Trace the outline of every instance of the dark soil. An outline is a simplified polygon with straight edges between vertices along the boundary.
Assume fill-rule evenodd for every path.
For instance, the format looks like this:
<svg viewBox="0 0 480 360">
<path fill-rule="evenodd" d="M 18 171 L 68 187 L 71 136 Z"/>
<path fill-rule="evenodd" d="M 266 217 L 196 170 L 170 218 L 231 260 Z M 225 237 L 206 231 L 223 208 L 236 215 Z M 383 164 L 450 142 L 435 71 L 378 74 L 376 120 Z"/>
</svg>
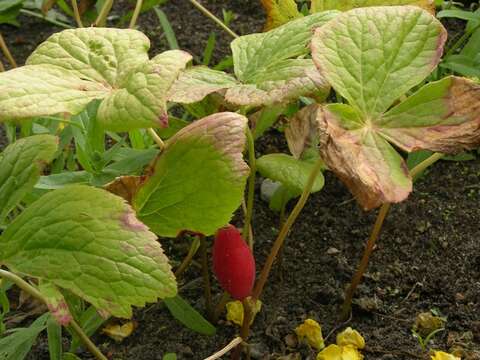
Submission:
<svg viewBox="0 0 480 360">
<path fill-rule="evenodd" d="M 409 360 L 427 357 L 412 334 L 411 329 L 417 314 L 434 309 L 447 318 L 446 329 L 434 337 L 429 346 L 436 349 L 447 349 L 457 345 L 469 353 L 463 359 L 480 359 L 480 181 L 480 159 L 460 163 L 443 161 L 435 165 L 415 187 L 415 191 L 407 201 L 392 208 L 363 284 L 359 289 L 352 319 L 347 325 L 358 329 L 366 338 L 368 348 L 364 352 L 366 360 Z M 316 353 L 305 346 L 289 347 L 284 339 L 308 316 L 322 323 L 325 336 L 338 325 L 337 315 L 344 291 L 360 259 L 365 242 L 375 218 L 376 212 L 365 213 L 360 210 L 345 187 L 331 174 L 326 174 L 325 189 L 312 196 L 291 232 L 285 251 L 282 270 L 273 273 L 263 297 L 264 307 L 254 323 L 250 340 L 252 357 L 256 359 L 277 359 L 285 355 L 298 353 L 301 359 L 314 359 Z M 224 346 L 238 333 L 238 329 L 221 320 L 215 337 L 207 337 L 191 332 L 172 319 L 162 304 L 158 303 L 135 312 L 138 327 L 132 335 L 119 344 L 100 334 L 93 339 L 111 359 L 146 360 L 161 359 L 166 352 L 176 352 L 179 359 L 203 359 Z M 185 0 L 175 0 L 164 7 L 177 35 L 180 46 L 200 58 L 210 32 L 215 31 L 218 39 L 215 63 L 228 54 L 229 38 L 218 31 L 210 21 L 202 16 Z M 31 18 L 21 17 L 23 28 L 0 27 L 19 63 L 46 37 L 59 29 Z M 215 13 L 221 17 L 221 8 L 233 10 L 237 16 L 231 27 L 240 34 L 258 31 L 262 28 L 263 16 L 256 1 L 203 1 Z M 278 215 L 269 210 L 265 202 L 257 199 L 253 223 L 255 231 L 255 253 L 260 268 L 278 232 Z M 204 309 L 202 284 L 198 267 L 193 265 L 180 281 L 181 295 L 200 311 Z M 152 52 L 157 53 L 168 48 L 153 13 L 141 16 L 140 27 L 152 40 Z M 283 135 L 272 129 L 257 145 L 260 153 L 284 151 Z M 186 247 L 172 241 L 161 241 L 170 257 L 180 260 Z M 47 344 L 43 338 L 28 359 L 49 359 Z M 81 353 L 83 360 L 92 358 L 86 353 Z M 326 342 L 334 342 L 335 333 Z M 3 137 L 0 131 L 0 146 Z"/>
</svg>

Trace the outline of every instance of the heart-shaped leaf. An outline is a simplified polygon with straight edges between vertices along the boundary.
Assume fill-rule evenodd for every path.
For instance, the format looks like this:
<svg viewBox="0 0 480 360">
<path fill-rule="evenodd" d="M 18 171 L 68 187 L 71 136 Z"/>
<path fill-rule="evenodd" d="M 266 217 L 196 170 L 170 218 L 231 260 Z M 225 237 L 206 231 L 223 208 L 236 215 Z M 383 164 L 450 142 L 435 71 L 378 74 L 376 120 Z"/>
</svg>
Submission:
<svg viewBox="0 0 480 360">
<path fill-rule="evenodd" d="M 152 174 L 148 175 L 133 197 L 133 205 L 142 221 L 146 223 L 157 235 L 174 237 L 184 229 L 209 235 L 229 222 L 234 211 L 240 206 L 243 196 L 246 179 L 249 171 L 242 154 L 245 142 L 246 118 L 238 114 L 226 112 L 215 114 L 197 121 L 181 130 L 166 142 L 166 147 L 157 158 L 153 167 Z"/>
<path fill-rule="evenodd" d="M 148 51 L 150 44 L 148 38 L 140 32 L 135 30 L 91 27 L 63 31 L 53 35 L 38 47 L 27 60 L 25 66 L 0 74 L 0 120 L 5 120 L 63 113 L 70 114 L 78 114 L 92 99 L 104 99 L 98 111 L 98 119 L 108 129 L 116 131 L 125 131 L 137 128 L 165 126 L 168 119 L 166 111 L 167 92 L 181 71 L 191 59 L 190 54 L 177 50 L 169 51 L 148 60 Z"/>
<path fill-rule="evenodd" d="M 92 304 L 100 311 L 119 317 L 132 317 L 131 305 L 144 306 L 146 302 L 154 302 L 159 298 L 170 297 L 176 295 L 176 282 L 167 259 L 156 237 L 145 225 L 138 221 L 133 211 L 122 199 L 103 190 L 81 185 L 63 187 L 46 194 L 30 206 L 10 224 L 0 238 L 0 262 L 15 272 L 47 281 L 54 285 L 68 290 Z"/>
<path fill-rule="evenodd" d="M 419 83 L 438 65 L 446 38 L 446 32 L 442 25 L 429 13 L 417 7 L 399 6 L 355 9 L 341 15 L 317 31 L 312 42 L 312 55 L 319 70 L 340 94 L 348 100 L 350 104 L 332 104 L 317 109 L 317 117 L 321 155 L 328 165 L 347 185 L 366 210 L 387 202 L 398 202 L 404 200 L 411 191 L 412 181 L 405 162 L 389 142 L 406 151 L 428 150 L 452 153 L 480 146 L 480 86 L 467 79 L 451 77 L 426 85 L 405 101 L 390 109 L 394 102 Z"/>
<path fill-rule="evenodd" d="M 54 136 L 50 135 L 38 135 L 27 137 L 19 140 L 7 147 L 4 152 L 0 154 L 0 224 L 8 214 L 34 187 L 40 177 L 40 173 L 46 165 L 52 161 L 57 148 L 58 139 Z"/>
</svg>

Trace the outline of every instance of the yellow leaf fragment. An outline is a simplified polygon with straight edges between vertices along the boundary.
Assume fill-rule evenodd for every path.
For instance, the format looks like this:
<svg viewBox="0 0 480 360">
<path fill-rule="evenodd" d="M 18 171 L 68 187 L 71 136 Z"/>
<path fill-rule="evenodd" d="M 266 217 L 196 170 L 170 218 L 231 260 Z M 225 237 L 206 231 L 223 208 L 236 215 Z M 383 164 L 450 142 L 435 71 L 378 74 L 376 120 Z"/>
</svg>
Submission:
<svg viewBox="0 0 480 360">
<path fill-rule="evenodd" d="M 103 333 L 117 342 L 121 342 L 122 341 L 127 337 L 131 335 L 135 327 L 134 323 L 132 321 L 128 321 L 128 322 L 122 325 L 118 324 L 113 324 L 109 325 L 102 329 L 102 333 Z"/>
<path fill-rule="evenodd" d="M 261 0 L 263 6 L 267 14 L 267 21 L 265 27 L 265 31 L 267 31 L 277 27 L 295 19 L 303 16 L 299 11 L 296 4 L 295 0 Z"/>
<path fill-rule="evenodd" d="M 295 330 L 295 332 L 300 341 L 306 339 L 309 345 L 315 349 L 320 350 L 324 348 L 325 346 L 323 337 L 321 327 L 315 320 L 311 319 L 306 319 L 303 324 L 299 325 Z"/>
<path fill-rule="evenodd" d="M 227 313 L 226 318 L 227 320 L 236 324 L 242 326 L 244 318 L 244 309 L 243 305 L 241 301 L 236 300 L 236 301 L 227 302 L 226 307 Z M 253 309 L 253 316 L 251 317 L 250 324 L 252 324 L 254 320 L 257 313 L 261 311 L 262 302 L 258 299 Z"/>
<path fill-rule="evenodd" d="M 446 353 L 442 351 L 434 351 L 434 353 L 431 357 L 431 360 L 461 360 L 461 358 L 448 353 Z"/>
<path fill-rule="evenodd" d="M 336 342 L 337 340 L 337 345 L 342 346 L 346 346 L 350 345 L 358 349 L 363 349 L 365 346 L 365 341 L 361 334 L 357 331 L 353 329 L 349 327 L 337 335 Z"/>
<path fill-rule="evenodd" d="M 421 335 L 426 336 L 436 330 L 443 328 L 445 321 L 440 317 L 434 315 L 430 312 L 425 312 L 417 315 L 415 322 L 415 328 Z"/>
<path fill-rule="evenodd" d="M 319 360 L 362 360 L 363 356 L 356 348 L 350 345 L 344 346 L 340 346 L 334 344 L 330 345 L 318 354 L 316 359 Z"/>
</svg>

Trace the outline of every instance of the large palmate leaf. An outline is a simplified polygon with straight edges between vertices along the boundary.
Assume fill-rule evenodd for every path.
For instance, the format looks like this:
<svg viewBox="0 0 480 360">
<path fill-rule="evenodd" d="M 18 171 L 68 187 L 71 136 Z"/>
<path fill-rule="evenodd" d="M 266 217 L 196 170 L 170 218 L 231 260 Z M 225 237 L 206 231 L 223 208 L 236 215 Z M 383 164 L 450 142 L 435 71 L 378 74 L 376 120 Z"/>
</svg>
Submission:
<svg viewBox="0 0 480 360">
<path fill-rule="evenodd" d="M 98 111 L 98 119 L 108 130 L 121 131 L 145 127 L 156 127 L 165 126 L 168 119 L 166 108 L 167 92 L 181 71 L 192 58 L 188 53 L 176 50 L 163 53 L 150 60 L 148 58 L 149 40 L 140 32 L 134 30 L 91 27 L 64 31 L 54 34 L 38 47 L 27 60 L 25 66 L 0 74 L 0 121 L 46 115 L 61 114 L 78 114 L 92 99 L 104 99 Z"/>
<path fill-rule="evenodd" d="M 169 101 L 188 103 L 199 101 L 208 94 L 226 89 L 225 98 L 229 103 L 239 106 L 258 106 L 286 102 L 296 99 L 300 96 L 323 96 L 329 91 L 329 86 L 322 76 L 318 73 L 312 60 L 307 58 L 301 58 L 309 53 L 308 45 L 314 29 L 323 25 L 335 16 L 337 12 L 329 11 L 301 18 L 268 32 L 243 36 L 233 41 L 231 45 L 233 54 L 235 78 L 222 72 L 213 70 L 203 67 L 194 67 L 184 71 L 172 88 L 169 97 Z"/>
<path fill-rule="evenodd" d="M 134 195 L 133 204 L 138 213 L 140 219 L 144 222 L 158 235 L 174 237 L 183 229 L 210 235 L 229 222 L 234 211 L 240 206 L 244 191 L 245 182 L 249 172 L 242 155 L 245 142 L 246 117 L 237 114 L 225 112 L 215 114 L 197 121 L 181 130 L 167 141 L 165 148 L 158 157 L 153 167 L 153 173 L 147 177 Z"/>
<path fill-rule="evenodd" d="M 0 154 L 0 224 L 8 214 L 34 187 L 40 177 L 40 173 L 47 164 L 52 161 L 57 148 L 58 139 L 54 136 L 48 135 L 36 135 L 19 140 L 6 148 L 4 152 Z"/>
<path fill-rule="evenodd" d="M 435 12 L 435 0 L 312 0 L 311 9 L 312 12 L 319 12 L 329 10 L 336 10 L 345 11 L 357 8 L 376 6 L 389 6 L 412 5 L 418 6 L 433 13 Z"/>
<path fill-rule="evenodd" d="M 364 208 L 369 209 L 386 202 L 398 202 L 404 200 L 411 191 L 412 181 L 403 158 L 388 142 L 408 152 L 422 149 L 450 153 L 477 147 L 480 143 L 480 86 L 464 78 L 451 77 L 426 85 L 409 98 L 391 109 L 392 104 L 414 86 L 420 83 L 438 64 L 446 38 L 445 28 L 431 15 L 418 7 L 406 6 L 402 7 L 374 7 L 352 10 L 339 16 L 317 31 L 312 41 L 312 56 L 320 72 L 350 104 L 334 104 L 317 108 L 316 113 L 321 155 L 329 167 L 345 182 Z"/>
<path fill-rule="evenodd" d="M 132 209 L 122 199 L 103 190 L 81 185 L 64 187 L 46 194 L 30 206 L 10 224 L 0 238 L 0 262 L 16 272 L 50 282 L 54 285 L 68 290 L 89 302 L 101 311 L 119 317 L 130 317 L 132 313 L 131 305 L 144 306 L 146 302 L 153 302 L 159 298 L 175 296 L 176 292 L 176 283 L 167 259 L 156 237 L 145 225 L 138 221 Z"/>
</svg>

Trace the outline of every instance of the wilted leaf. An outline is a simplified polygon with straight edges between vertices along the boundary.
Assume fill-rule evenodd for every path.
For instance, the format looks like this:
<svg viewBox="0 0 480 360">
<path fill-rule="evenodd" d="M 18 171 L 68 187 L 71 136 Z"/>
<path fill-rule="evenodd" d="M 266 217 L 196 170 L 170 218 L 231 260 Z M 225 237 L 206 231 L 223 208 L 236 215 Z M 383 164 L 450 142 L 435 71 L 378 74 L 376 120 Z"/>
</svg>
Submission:
<svg viewBox="0 0 480 360">
<path fill-rule="evenodd" d="M 57 148 L 58 139 L 54 136 L 48 135 L 37 135 L 21 139 L 10 145 L 0 155 L 0 224 L 12 209 L 32 190 L 39 178 L 41 172 L 46 165 L 52 161 Z"/>
<path fill-rule="evenodd" d="M 317 121 L 317 105 L 313 104 L 306 107 L 297 112 L 293 118 L 289 120 L 287 127 L 285 129 L 285 135 L 288 145 L 290 151 L 295 158 L 300 159 L 307 149 L 318 144 Z"/>
<path fill-rule="evenodd" d="M 391 7 L 356 9 L 343 14 L 317 30 L 312 42 L 312 56 L 321 73 L 350 104 L 333 104 L 325 106 L 317 112 L 317 116 L 321 156 L 330 168 L 344 181 L 363 207 L 368 210 L 386 202 L 398 202 L 404 200 L 411 191 L 412 182 L 404 160 L 388 142 L 408 152 L 421 149 L 452 153 L 480 146 L 480 86 L 466 79 L 451 77 L 427 85 L 403 102 L 389 110 L 393 103 L 401 96 L 424 79 L 438 64 L 446 37 L 446 31 L 436 19 L 419 7 Z M 310 112 L 303 117 L 312 116 Z"/>
<path fill-rule="evenodd" d="M 234 300 L 236 301 L 231 301 L 226 304 L 226 319 L 231 322 L 239 326 L 243 326 L 244 316 L 244 307 L 242 302 L 238 300 Z M 252 306 L 253 313 L 250 319 L 250 326 L 254 321 L 256 316 L 261 310 L 262 306 L 262 302 L 258 299 L 253 307 Z"/>
<path fill-rule="evenodd" d="M 430 312 L 425 312 L 417 315 L 414 328 L 418 332 L 423 336 L 427 336 L 433 332 L 440 329 L 444 327 L 446 321 L 442 318 L 434 315 Z"/>
<path fill-rule="evenodd" d="M 336 339 L 337 345 L 342 346 L 352 346 L 355 348 L 359 349 L 363 349 L 365 346 L 365 341 L 361 334 L 357 331 L 353 329 L 349 327 L 337 335 Z"/>
<path fill-rule="evenodd" d="M 63 113 L 78 114 L 92 99 L 104 99 L 98 111 L 98 120 L 111 130 L 118 131 L 125 131 L 143 127 L 155 127 L 166 126 L 168 118 L 166 111 L 167 92 L 179 73 L 191 59 L 191 55 L 178 50 L 166 52 L 148 60 L 149 40 L 142 33 L 135 30 L 90 27 L 63 31 L 53 35 L 38 47 L 27 60 L 26 65 L 0 74 L 0 117 L 2 121 Z"/>
<path fill-rule="evenodd" d="M 117 324 L 113 323 L 108 325 L 102 329 L 102 333 L 106 335 L 111 338 L 117 342 L 121 342 L 132 334 L 135 328 L 135 326 L 134 322 L 130 321 L 127 322 L 123 324 Z"/>
<path fill-rule="evenodd" d="M 267 31 L 289 22 L 293 20 L 303 16 L 298 9 L 297 4 L 294 0 L 260 0 L 267 14 L 267 21 L 265 26 L 265 30 Z"/>
<path fill-rule="evenodd" d="M 161 236 L 175 237 L 179 232 L 186 230 L 211 235 L 219 228 L 228 223 L 233 213 L 240 205 L 243 197 L 245 182 L 249 171 L 242 154 L 245 142 L 246 117 L 237 114 L 225 112 L 216 114 L 194 122 L 182 129 L 166 142 L 166 147 L 158 157 L 153 167 L 153 173 L 147 177 L 134 196 L 133 203 L 140 219 L 144 222 L 157 234 Z"/>
<path fill-rule="evenodd" d="M 461 358 L 448 353 L 442 352 L 444 351 L 434 351 L 434 353 L 435 354 L 431 355 L 431 360 L 461 360 Z"/>
<path fill-rule="evenodd" d="M 435 0 L 312 0 L 311 9 L 311 13 L 318 12 L 329 10 L 336 10 L 345 11 L 350 10 L 356 8 L 360 8 L 374 6 L 386 6 L 409 5 L 419 6 L 420 7 L 431 12 L 433 15 L 435 12 Z"/>
<path fill-rule="evenodd" d="M 362 360 L 363 356 L 357 349 L 352 346 L 340 346 L 332 344 L 320 352 L 317 356 L 316 360 Z"/>
<path fill-rule="evenodd" d="M 3 263 L 15 272 L 48 281 L 61 288 L 65 288 L 94 305 L 98 310 L 120 317 L 131 317 L 131 305 L 143 306 L 148 302 L 176 294 L 176 283 L 167 259 L 155 235 L 137 219 L 131 208 L 120 198 L 103 190 L 80 185 L 66 187 L 48 193 L 32 204 L 8 226 L 0 238 L 0 257 Z"/>
<path fill-rule="evenodd" d="M 322 350 L 325 346 L 323 337 L 321 327 L 315 320 L 311 319 L 306 319 L 302 324 L 296 327 L 295 332 L 300 341 L 306 340 L 309 345 L 318 350 Z"/>
<path fill-rule="evenodd" d="M 121 197 L 126 200 L 130 204 L 132 204 L 132 201 L 138 188 L 141 184 L 145 177 L 137 176 L 122 176 L 117 178 L 112 182 L 108 183 L 103 188 L 111 193 Z"/>
</svg>

